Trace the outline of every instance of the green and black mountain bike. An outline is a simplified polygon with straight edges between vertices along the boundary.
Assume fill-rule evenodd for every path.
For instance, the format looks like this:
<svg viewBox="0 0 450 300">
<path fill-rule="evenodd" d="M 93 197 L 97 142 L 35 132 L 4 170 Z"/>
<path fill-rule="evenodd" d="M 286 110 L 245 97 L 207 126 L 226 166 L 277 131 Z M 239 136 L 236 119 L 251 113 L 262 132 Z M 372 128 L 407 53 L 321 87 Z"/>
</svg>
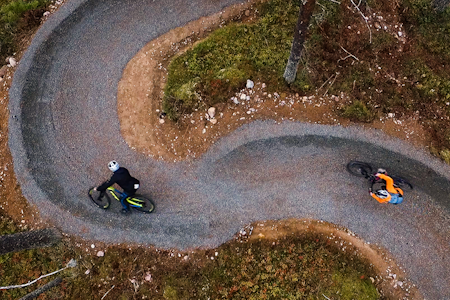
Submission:
<svg viewBox="0 0 450 300">
<path fill-rule="evenodd" d="M 88 196 L 93 201 L 95 205 L 103 209 L 108 209 L 111 203 L 111 199 L 114 199 L 120 202 L 120 200 L 124 195 L 124 193 L 118 190 L 113 187 L 108 187 L 104 193 L 94 190 L 94 187 L 89 189 Z M 129 206 L 141 212 L 148 213 L 154 212 L 155 206 L 152 200 L 146 197 L 136 194 L 126 198 L 127 203 L 128 201 Z"/>
</svg>

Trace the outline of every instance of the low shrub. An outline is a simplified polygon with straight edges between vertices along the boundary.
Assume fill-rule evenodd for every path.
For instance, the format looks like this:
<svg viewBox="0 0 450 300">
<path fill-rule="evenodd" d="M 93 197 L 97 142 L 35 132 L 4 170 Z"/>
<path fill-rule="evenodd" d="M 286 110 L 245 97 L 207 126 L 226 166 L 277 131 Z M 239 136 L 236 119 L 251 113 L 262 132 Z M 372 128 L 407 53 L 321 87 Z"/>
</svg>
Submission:
<svg viewBox="0 0 450 300">
<path fill-rule="evenodd" d="M 371 122 L 373 119 L 373 114 L 367 107 L 364 103 L 358 100 L 353 102 L 351 105 L 346 105 L 348 106 L 344 107 L 342 113 L 343 117 L 347 118 L 353 121 L 364 122 Z"/>
<path fill-rule="evenodd" d="M 49 2 L 48 0 L 34 0 L 30 1 L 16 0 L 4 0 L 0 2 L 0 61 L 4 61 L 7 56 L 11 55 L 18 50 L 18 41 L 16 40 L 23 30 L 28 30 L 39 25 L 39 21 L 44 11 Z"/>
<path fill-rule="evenodd" d="M 25 2 L 22 0 L 17 0 L 9 3 L 1 7 L 0 11 L 2 15 L 1 20 L 8 26 L 12 26 L 16 25 L 18 21 L 23 15 L 27 11 L 33 10 L 38 8 L 42 6 L 45 2 L 41 0 L 34 0 L 29 2 Z"/>
</svg>

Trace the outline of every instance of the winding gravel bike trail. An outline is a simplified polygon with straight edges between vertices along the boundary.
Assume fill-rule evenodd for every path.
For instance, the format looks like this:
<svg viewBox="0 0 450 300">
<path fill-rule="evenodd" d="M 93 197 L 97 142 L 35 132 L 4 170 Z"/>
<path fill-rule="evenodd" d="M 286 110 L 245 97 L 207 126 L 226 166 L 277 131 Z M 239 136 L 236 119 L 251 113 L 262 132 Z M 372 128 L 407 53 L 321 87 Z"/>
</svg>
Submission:
<svg viewBox="0 0 450 300">
<path fill-rule="evenodd" d="M 385 136 L 377 131 L 287 122 L 280 124 L 270 121 L 252 123 L 223 138 L 199 159 L 189 162 L 172 163 L 156 161 L 130 149 L 121 137 L 116 110 L 117 86 L 127 62 L 148 42 L 172 29 L 241 1 L 235 0 L 203 0 L 181 1 L 141 0 L 137 1 L 99 0 L 70 0 L 39 29 L 16 71 L 10 93 L 10 147 L 13 155 L 15 170 L 25 196 L 40 209 L 42 216 L 49 218 L 66 233 L 104 242 L 151 244 L 157 247 L 187 249 L 198 247 L 215 247 L 228 240 L 244 225 L 257 220 L 292 218 L 309 218 L 322 220 L 347 227 L 368 242 L 377 244 L 388 249 L 428 299 L 450 299 L 450 222 L 449 218 L 450 168 L 426 153 L 398 140 Z M 142 194 L 151 195 L 157 205 L 155 213 L 148 215 L 136 213 L 129 216 L 120 215 L 119 203 L 113 203 L 112 209 L 104 211 L 94 207 L 87 198 L 87 190 L 109 176 L 105 166 L 110 159 L 117 159 L 142 181 Z M 381 205 L 368 197 L 366 181 L 349 175 L 345 168 L 347 162 L 355 159 L 386 167 L 394 174 L 408 178 L 417 188 L 406 195 L 403 205 Z"/>
</svg>

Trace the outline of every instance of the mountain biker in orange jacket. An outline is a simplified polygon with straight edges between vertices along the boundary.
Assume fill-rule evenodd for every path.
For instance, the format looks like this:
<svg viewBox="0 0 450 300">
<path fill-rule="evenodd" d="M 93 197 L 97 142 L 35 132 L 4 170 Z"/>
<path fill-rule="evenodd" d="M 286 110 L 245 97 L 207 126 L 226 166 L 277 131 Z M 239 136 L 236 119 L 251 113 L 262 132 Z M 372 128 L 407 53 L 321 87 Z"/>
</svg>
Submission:
<svg viewBox="0 0 450 300">
<path fill-rule="evenodd" d="M 385 203 L 400 204 L 403 200 L 403 194 L 404 194 L 403 190 L 394 186 L 394 182 L 392 178 L 387 175 L 386 170 L 382 169 L 378 169 L 377 173 L 375 175 L 376 177 L 385 181 L 386 185 L 383 189 L 377 190 L 374 194 L 369 187 L 369 192 L 371 196 L 381 203 Z"/>
<path fill-rule="evenodd" d="M 103 193 L 105 192 L 107 188 L 115 183 L 119 185 L 123 189 L 124 195 L 120 200 L 123 208 L 121 212 L 127 214 L 130 210 L 127 202 L 125 201 L 127 197 L 134 195 L 139 187 L 139 180 L 131 176 L 129 172 L 126 168 L 120 167 L 116 161 L 112 161 L 108 163 L 108 168 L 114 173 L 110 179 L 94 189 Z"/>
</svg>

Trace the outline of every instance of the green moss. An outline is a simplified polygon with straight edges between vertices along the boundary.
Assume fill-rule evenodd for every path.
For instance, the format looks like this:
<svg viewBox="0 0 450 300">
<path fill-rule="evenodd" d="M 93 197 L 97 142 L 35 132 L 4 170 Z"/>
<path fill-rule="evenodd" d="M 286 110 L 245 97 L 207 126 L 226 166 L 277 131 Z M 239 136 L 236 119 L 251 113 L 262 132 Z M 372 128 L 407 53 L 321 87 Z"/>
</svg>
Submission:
<svg viewBox="0 0 450 300">
<path fill-rule="evenodd" d="M 32 11 L 37 9 L 46 7 L 50 1 L 44 0 L 34 0 L 30 1 L 16 0 L 13 1 L 9 0 L 1 0 L 0 3 L 0 60 L 3 62 L 7 55 L 12 55 L 13 52 L 17 50 L 19 40 L 16 40 L 16 35 L 21 31 L 18 27 L 19 22 L 24 16 L 27 11 Z M 34 18 L 33 20 L 23 20 L 22 26 L 25 26 L 28 21 L 35 22 Z"/>
<path fill-rule="evenodd" d="M 380 31 L 373 35 L 373 40 L 371 46 L 372 50 L 376 52 L 376 53 L 380 52 L 384 52 L 391 51 L 394 47 L 397 42 L 397 41 L 391 34 L 384 31 Z"/>
<path fill-rule="evenodd" d="M 171 300 L 176 300 L 181 299 L 178 296 L 177 290 L 173 287 L 169 285 L 166 285 L 164 288 L 164 290 L 163 295 L 164 299 Z"/>
<path fill-rule="evenodd" d="M 17 0 L 9 3 L 1 7 L 0 12 L 2 15 L 1 20 L 10 26 L 15 25 L 20 18 L 26 11 L 33 10 L 41 6 L 42 1 L 34 0 L 29 2 L 25 2 L 22 0 Z"/>
<path fill-rule="evenodd" d="M 450 164 L 450 149 L 444 149 L 440 151 L 440 154 L 439 152 L 441 158 L 448 164 Z"/>
<path fill-rule="evenodd" d="M 371 299 L 375 300 L 381 298 L 377 290 L 372 283 L 370 279 L 361 274 L 357 272 L 347 273 L 349 270 L 343 269 L 345 270 L 336 270 L 332 276 L 333 284 L 323 294 L 332 299 L 337 297 L 342 300 L 365 299 Z"/>
<path fill-rule="evenodd" d="M 344 108 L 342 113 L 343 117 L 347 118 L 353 121 L 365 122 L 369 122 L 373 120 L 373 115 L 372 113 L 363 102 L 359 101 L 355 101 L 355 102 L 350 105 L 349 105 Z"/>
</svg>

